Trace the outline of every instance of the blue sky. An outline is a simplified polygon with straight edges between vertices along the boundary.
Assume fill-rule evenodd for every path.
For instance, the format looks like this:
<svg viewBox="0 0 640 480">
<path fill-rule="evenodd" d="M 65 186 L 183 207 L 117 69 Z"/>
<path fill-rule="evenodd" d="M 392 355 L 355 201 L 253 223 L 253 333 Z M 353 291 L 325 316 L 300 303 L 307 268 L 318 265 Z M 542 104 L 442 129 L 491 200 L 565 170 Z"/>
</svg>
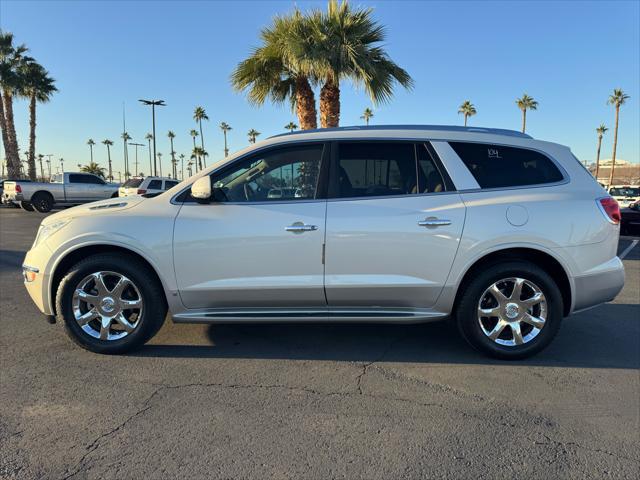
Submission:
<svg viewBox="0 0 640 480">
<path fill-rule="evenodd" d="M 50 70 L 60 90 L 50 103 L 39 107 L 37 152 L 65 158 L 65 167 L 88 161 L 87 139 L 113 139 L 116 170 L 122 169 L 122 107 L 125 103 L 128 133 L 139 143 L 151 128 L 150 110 L 139 105 L 137 98 L 163 98 L 168 105 L 157 112 L 158 149 L 167 161 L 170 149 L 166 131 L 176 131 L 175 150 L 190 155 L 193 107 L 203 105 L 211 120 L 205 126 L 205 145 L 213 160 L 222 157 L 222 135 L 217 125 L 224 120 L 234 128 L 229 135 L 231 151 L 247 146 L 246 131 L 255 127 L 264 137 L 284 131 L 283 126 L 295 118 L 288 106 L 264 105 L 261 109 L 250 106 L 243 95 L 234 92 L 229 85 L 229 74 L 258 42 L 258 32 L 275 14 L 288 12 L 297 4 L 301 9 L 325 7 L 325 2 L 287 1 L 29 1 L 3 0 L 0 4 L 0 26 L 30 47 L 32 55 Z M 373 6 L 376 18 L 387 27 L 386 48 L 393 59 L 412 74 L 416 87 L 410 92 L 399 89 L 391 103 L 374 107 L 374 123 L 462 124 L 456 108 L 469 98 L 479 110 L 469 125 L 519 129 L 522 116 L 513 101 L 525 91 L 540 101 L 539 110 L 528 114 L 528 132 L 537 138 L 568 144 L 581 160 L 594 160 L 596 143 L 595 128 L 602 122 L 613 128 L 614 110 L 605 103 L 613 88 L 622 87 L 632 98 L 622 109 L 617 158 L 638 162 L 640 155 L 639 135 L 640 127 L 640 2 L 539 1 L 535 2 L 391 1 L 353 1 L 353 5 Z M 361 111 L 371 103 L 363 92 L 343 83 L 341 125 L 360 124 Z M 20 146 L 25 151 L 28 140 L 27 103 L 19 100 L 14 106 Z M 612 129 L 604 139 L 602 158 L 611 157 Z M 106 165 L 106 149 L 99 143 L 93 153 L 98 161 Z M 148 159 L 146 148 L 140 158 Z"/>
</svg>

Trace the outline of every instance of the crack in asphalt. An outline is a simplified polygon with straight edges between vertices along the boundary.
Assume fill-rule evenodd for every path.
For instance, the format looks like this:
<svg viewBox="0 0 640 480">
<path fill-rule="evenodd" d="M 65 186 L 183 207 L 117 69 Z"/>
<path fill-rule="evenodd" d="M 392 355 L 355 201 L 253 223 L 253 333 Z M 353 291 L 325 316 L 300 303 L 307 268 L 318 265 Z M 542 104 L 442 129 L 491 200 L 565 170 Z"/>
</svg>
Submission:
<svg viewBox="0 0 640 480">
<path fill-rule="evenodd" d="M 359 395 L 363 395 L 361 383 L 363 378 L 367 373 L 369 367 L 376 363 L 380 362 L 386 357 L 396 344 L 407 337 L 408 335 L 405 334 L 398 337 L 391 341 L 385 350 L 375 359 L 362 365 L 362 371 L 356 378 L 356 387 Z"/>
<path fill-rule="evenodd" d="M 541 435 L 547 440 L 544 442 L 533 440 L 535 445 L 559 447 L 563 449 L 563 453 L 567 453 L 568 451 L 566 447 L 573 447 L 595 453 L 599 453 L 603 454 L 619 459 L 630 461 L 636 463 L 640 463 L 640 460 L 617 454 L 616 453 L 601 449 L 594 449 L 580 444 L 575 442 L 565 442 L 557 440 L 551 438 L 545 434 Z"/>
</svg>

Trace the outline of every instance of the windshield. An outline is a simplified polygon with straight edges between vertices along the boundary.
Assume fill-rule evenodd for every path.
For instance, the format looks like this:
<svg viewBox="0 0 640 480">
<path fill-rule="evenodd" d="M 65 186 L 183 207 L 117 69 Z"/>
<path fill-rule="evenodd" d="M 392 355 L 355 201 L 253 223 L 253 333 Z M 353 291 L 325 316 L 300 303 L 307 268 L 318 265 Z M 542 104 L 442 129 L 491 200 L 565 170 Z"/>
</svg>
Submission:
<svg viewBox="0 0 640 480">
<path fill-rule="evenodd" d="M 132 188 L 140 186 L 143 180 L 142 178 L 133 178 L 131 179 L 130 179 L 124 183 L 123 187 L 132 187 Z"/>
<path fill-rule="evenodd" d="M 640 196 L 640 187 L 612 187 L 609 193 L 613 196 L 636 197 Z"/>
</svg>

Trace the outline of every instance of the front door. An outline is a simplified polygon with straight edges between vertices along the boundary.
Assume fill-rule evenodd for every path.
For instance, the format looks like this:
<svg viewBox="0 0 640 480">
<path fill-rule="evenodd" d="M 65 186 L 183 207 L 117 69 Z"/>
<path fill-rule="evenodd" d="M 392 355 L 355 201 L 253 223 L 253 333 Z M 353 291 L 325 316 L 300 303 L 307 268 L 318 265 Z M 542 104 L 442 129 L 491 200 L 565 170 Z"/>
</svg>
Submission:
<svg viewBox="0 0 640 480">
<path fill-rule="evenodd" d="M 341 142 L 334 156 L 327 212 L 325 284 L 328 305 L 332 308 L 428 308 L 434 304 L 443 288 L 458 248 L 465 217 L 465 208 L 429 144 L 405 142 Z"/>
<path fill-rule="evenodd" d="M 211 175 L 212 186 L 216 200 L 208 205 L 186 200 L 177 216 L 174 233 L 174 263 L 181 299 L 188 309 L 223 308 L 327 308 L 323 285 L 323 245 L 325 230 L 326 201 L 322 192 L 323 144 L 307 144 L 294 147 L 269 149 L 239 160 Z"/>
</svg>

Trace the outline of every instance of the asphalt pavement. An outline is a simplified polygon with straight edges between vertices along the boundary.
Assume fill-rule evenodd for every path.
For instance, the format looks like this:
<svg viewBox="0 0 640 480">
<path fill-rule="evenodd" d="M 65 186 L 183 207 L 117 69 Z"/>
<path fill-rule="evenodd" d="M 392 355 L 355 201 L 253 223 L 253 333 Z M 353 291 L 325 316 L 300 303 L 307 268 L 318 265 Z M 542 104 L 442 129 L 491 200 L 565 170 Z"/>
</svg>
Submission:
<svg viewBox="0 0 640 480">
<path fill-rule="evenodd" d="M 567 318 L 550 348 L 526 361 L 504 362 L 487 359 L 469 348 L 446 322 L 413 326 L 373 325 L 243 325 L 233 326 L 175 325 L 169 320 L 151 343 L 132 355 L 102 356 L 83 351 L 67 339 L 60 325 L 48 325 L 28 297 L 21 280 L 20 264 L 44 215 L 0 207 L 0 478 L 34 479 L 290 478 L 301 479 L 348 478 L 385 479 L 408 478 L 580 478 L 639 478 L 640 469 L 640 244 L 630 249 L 634 238 L 620 239 L 628 281 L 616 301 Z"/>
</svg>

